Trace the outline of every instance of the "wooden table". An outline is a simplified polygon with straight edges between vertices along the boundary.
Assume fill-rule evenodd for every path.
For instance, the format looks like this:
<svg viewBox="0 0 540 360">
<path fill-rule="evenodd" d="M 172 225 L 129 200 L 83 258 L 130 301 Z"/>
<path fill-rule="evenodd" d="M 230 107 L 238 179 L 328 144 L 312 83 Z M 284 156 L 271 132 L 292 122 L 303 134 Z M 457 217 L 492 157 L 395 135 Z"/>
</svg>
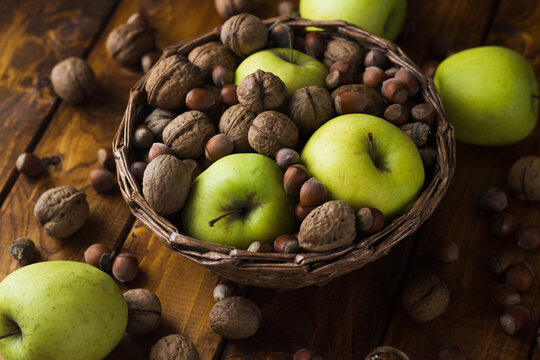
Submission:
<svg viewBox="0 0 540 360">
<path fill-rule="evenodd" d="M 96 150 L 110 145 L 126 105 L 129 89 L 143 75 L 123 68 L 111 59 L 105 48 L 107 34 L 139 9 L 149 13 L 159 49 L 208 30 L 222 23 L 211 0 L 92 0 L 58 0 L 54 1 L 2 0 L 0 6 L 0 105 L 2 156 L 0 160 L 0 273 L 3 278 L 18 267 L 8 254 L 8 246 L 18 235 L 34 238 L 43 260 L 83 260 L 83 252 L 90 244 L 98 242 L 135 253 L 140 260 L 141 274 L 128 288 L 144 287 L 156 292 L 163 303 L 163 322 L 155 334 L 142 338 L 126 338 L 107 359 L 146 359 L 150 347 L 159 338 L 171 333 L 183 333 L 195 343 L 202 359 L 291 359 L 294 352 L 302 347 L 313 347 L 328 359 L 362 359 L 373 348 L 381 344 L 391 344 L 401 348 L 415 359 L 435 359 L 440 346 L 458 343 L 469 359 L 540 359 L 540 353 L 535 347 L 537 321 L 540 314 L 540 280 L 522 296 L 523 304 L 531 309 L 535 325 L 519 337 L 508 336 L 498 325 L 499 310 L 490 304 L 489 289 L 503 280 L 489 274 L 486 268 L 487 257 L 501 249 L 510 250 L 540 273 L 540 259 L 535 252 L 525 252 L 517 248 L 515 238 L 501 240 L 491 237 L 486 230 L 486 217 L 475 205 L 477 194 L 485 185 L 496 184 L 506 188 L 506 175 L 511 164 L 520 156 L 540 153 L 540 130 L 519 144 L 502 148 L 486 148 L 457 144 L 458 165 L 453 183 L 442 205 L 416 235 L 401 242 L 386 257 L 320 288 L 309 288 L 283 293 L 257 288 L 247 289 L 246 295 L 260 305 L 263 315 L 262 327 L 254 337 L 241 341 L 227 341 L 212 332 L 207 323 L 208 313 L 213 303 L 212 290 L 219 279 L 203 268 L 171 252 L 132 216 L 118 191 L 103 195 L 87 189 L 92 216 L 82 230 L 68 240 L 60 241 L 46 236 L 33 216 L 33 206 L 40 194 L 51 187 L 68 184 L 81 188 L 87 184 L 88 171 L 97 167 Z M 407 24 L 408 36 L 397 41 L 419 65 L 428 60 L 427 45 L 434 34 L 443 33 L 453 37 L 456 50 L 487 44 L 507 45 L 525 55 L 540 76 L 540 2 L 532 0 L 449 0 L 445 1 L 409 0 Z M 447 281 L 452 297 L 449 308 L 441 317 L 427 324 L 416 324 L 407 317 L 399 303 L 399 295 L 405 280 L 415 272 L 428 270 Z M 92 100 L 81 105 L 66 104 L 56 97 L 50 84 L 49 73 L 55 63 L 71 55 L 85 57 L 96 73 L 100 87 Z M 14 168 L 15 159 L 22 151 L 32 151 L 41 156 L 59 155 L 62 161 L 38 179 L 20 176 Z M 458 242 L 461 259 L 449 265 L 439 264 L 428 255 L 431 244 L 443 236 Z M 523 226 L 540 223 L 540 205 L 512 199 L 509 208 Z M 276 16 L 277 1 L 266 0 L 259 10 L 262 16 Z"/>
</svg>

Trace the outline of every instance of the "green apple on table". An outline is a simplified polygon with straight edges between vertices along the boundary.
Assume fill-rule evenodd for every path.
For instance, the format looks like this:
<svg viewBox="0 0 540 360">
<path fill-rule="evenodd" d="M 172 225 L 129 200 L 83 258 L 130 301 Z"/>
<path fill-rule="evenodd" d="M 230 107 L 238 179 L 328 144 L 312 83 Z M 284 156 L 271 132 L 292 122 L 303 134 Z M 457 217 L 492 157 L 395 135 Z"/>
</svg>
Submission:
<svg viewBox="0 0 540 360">
<path fill-rule="evenodd" d="M 306 86 L 317 85 L 315 86 L 325 87 L 325 79 L 328 73 L 327 68 L 318 60 L 300 51 L 293 50 L 293 61 L 290 62 L 291 49 L 275 48 L 260 51 L 253 54 L 243 60 L 236 70 L 235 75 L 235 83 L 238 85 L 244 78 L 260 69 L 266 72 L 270 72 L 279 77 L 285 83 L 287 91 L 287 97 L 291 96 L 296 90 Z"/>
<path fill-rule="evenodd" d="M 485 46 L 462 51 L 447 58 L 439 66 L 435 74 L 434 81 L 443 103 L 449 121 L 455 128 L 456 138 L 460 141 L 472 144 L 489 146 L 506 145 L 518 142 L 531 133 L 536 124 L 538 116 L 538 88 L 533 68 L 521 54 L 507 48 L 495 46 Z"/>
<path fill-rule="evenodd" d="M 283 186 L 283 173 L 274 160 L 263 155 L 252 153 L 240 153 L 226 156 L 217 161 L 196 178 L 192 185 L 188 199 L 182 213 L 182 219 L 185 233 L 202 241 L 218 243 L 233 246 L 240 249 L 245 249 L 254 241 L 271 242 L 280 235 L 293 232 L 296 226 L 294 212 L 295 202 L 293 197 L 286 195 Z"/>
<path fill-rule="evenodd" d="M 398 35 L 405 20 L 407 3 L 406 0 L 300 0 L 299 9 L 302 17 L 313 20 L 343 20 L 356 25 L 377 36 L 383 37 L 389 40 L 394 40 Z"/>
<path fill-rule="evenodd" d="M 15 271 L 6 277 L 0 284 L 0 353 L 5 360 L 101 360 L 112 350 L 121 339 L 126 327 L 128 311 L 126 302 L 120 290 L 113 279 L 102 271 L 90 265 L 78 262 L 64 261 L 47 261 L 26 266 Z"/>
<path fill-rule="evenodd" d="M 405 212 L 412 206 L 422 190 L 425 175 L 422 161 L 416 146 L 410 138 L 397 127 L 378 117 L 365 114 L 349 114 L 334 118 L 326 123 L 313 134 L 306 144 L 301 154 L 301 159 L 312 175 L 325 185 L 330 198 L 345 201 L 356 210 L 365 206 L 377 208 L 388 218 L 394 218 Z"/>
</svg>

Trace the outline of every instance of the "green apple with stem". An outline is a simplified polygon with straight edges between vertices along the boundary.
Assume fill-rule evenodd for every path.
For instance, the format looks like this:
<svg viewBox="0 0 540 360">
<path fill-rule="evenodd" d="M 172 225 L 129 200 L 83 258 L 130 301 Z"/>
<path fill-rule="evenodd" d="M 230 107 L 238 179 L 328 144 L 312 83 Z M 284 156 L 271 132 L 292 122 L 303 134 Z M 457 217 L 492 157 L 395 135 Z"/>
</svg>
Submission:
<svg viewBox="0 0 540 360">
<path fill-rule="evenodd" d="M 283 173 L 274 160 L 263 155 L 251 153 L 240 153 L 223 157 L 214 163 L 200 175 L 196 179 L 193 183 L 185 206 L 182 212 L 182 220 L 185 233 L 202 241 L 218 243 L 233 246 L 240 249 L 246 249 L 253 241 L 271 242 L 280 235 L 294 232 L 295 226 L 295 219 L 294 212 L 295 202 L 293 197 L 286 195 L 283 185 Z"/>
<path fill-rule="evenodd" d="M 279 48 L 273 48 L 260 51 L 253 54 L 243 60 L 236 70 L 235 75 L 235 83 L 239 84 L 244 78 L 260 69 L 266 72 L 270 72 L 279 77 L 285 83 L 287 91 L 287 97 L 291 96 L 294 91 L 303 87 L 314 85 L 325 88 L 325 79 L 328 73 L 327 68 L 318 60 L 302 52 L 293 49 Z"/>
<path fill-rule="evenodd" d="M 330 198 L 345 201 L 356 210 L 364 206 L 378 208 L 388 219 L 399 216 L 410 208 L 419 195 L 423 187 L 425 174 L 420 154 L 412 140 L 397 127 L 378 117 L 365 114 L 349 114 L 334 118 L 326 123 L 313 134 L 306 144 L 301 154 L 301 159 L 312 175 L 325 185 Z"/>
<path fill-rule="evenodd" d="M 118 286 L 110 276 L 98 269 L 85 263 L 66 261 L 48 261 L 25 266 L 8 275 L 0 284 L 0 353 L 5 360 L 101 360 L 112 350 L 121 339 L 126 327 L 128 311 L 126 302 Z"/>
<path fill-rule="evenodd" d="M 488 146 L 508 145 L 521 141 L 534 130 L 538 116 L 538 87 L 533 68 L 522 55 L 510 49 L 496 46 L 485 46 L 470 49 L 454 54 L 443 61 L 436 70 L 434 81 L 443 103 L 449 121 L 455 128 L 456 138 L 460 141 L 472 144 Z"/>
<path fill-rule="evenodd" d="M 377 36 L 383 37 L 389 40 L 394 40 L 398 35 L 405 20 L 407 3 L 406 0 L 300 0 L 299 8 L 301 16 L 308 19 L 317 20 L 343 20 L 356 25 Z"/>
</svg>

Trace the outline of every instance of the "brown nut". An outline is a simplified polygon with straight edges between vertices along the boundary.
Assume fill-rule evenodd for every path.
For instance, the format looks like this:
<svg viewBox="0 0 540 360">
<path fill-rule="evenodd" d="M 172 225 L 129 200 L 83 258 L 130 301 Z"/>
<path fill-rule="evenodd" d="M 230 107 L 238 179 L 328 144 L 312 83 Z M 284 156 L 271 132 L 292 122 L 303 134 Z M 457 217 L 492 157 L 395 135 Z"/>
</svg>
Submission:
<svg viewBox="0 0 540 360">
<path fill-rule="evenodd" d="M 518 239 L 518 246 L 525 250 L 532 250 L 537 249 L 540 245 L 540 226 L 528 226 L 520 231 Z"/>
<path fill-rule="evenodd" d="M 310 179 L 303 183 L 300 189 L 299 196 L 300 194 L 300 205 L 304 207 L 317 206 L 321 205 L 326 201 L 328 197 L 326 188 L 319 180 L 312 176 Z"/>
<path fill-rule="evenodd" d="M 35 176 L 41 173 L 45 170 L 45 166 L 40 158 L 33 153 L 25 152 L 18 156 L 15 165 L 19 172 L 25 175 L 31 176 Z"/>
<path fill-rule="evenodd" d="M 232 138 L 227 135 L 223 134 L 217 134 L 208 140 L 205 147 L 205 155 L 207 159 L 213 162 L 218 160 L 223 157 L 232 153 L 234 148 L 234 143 Z"/>
<path fill-rule="evenodd" d="M 520 304 L 521 300 L 520 294 L 511 285 L 505 284 L 501 284 L 494 286 L 491 290 L 491 299 L 494 305 L 500 309 L 504 309 L 514 305 Z"/>
<path fill-rule="evenodd" d="M 81 228 L 87 220 L 89 213 L 89 208 L 85 193 L 74 188 L 68 185 L 49 189 L 40 196 L 34 207 L 34 214 L 40 224 L 48 235 L 57 238 L 65 238 L 71 235 Z"/>
<path fill-rule="evenodd" d="M 345 92 L 354 91 L 359 93 L 368 100 L 365 108 L 363 112 L 364 113 L 377 116 L 381 115 L 384 111 L 386 109 L 387 105 L 382 95 L 378 91 L 371 88 L 363 84 L 353 84 L 342 86 L 333 91 L 331 95 L 334 100 L 338 94 Z"/>
<path fill-rule="evenodd" d="M 234 79 L 234 72 L 232 69 L 220 64 L 214 67 L 212 71 L 212 80 L 216 87 L 223 88 L 223 86 L 228 84 L 232 84 L 232 83 Z"/>
<path fill-rule="evenodd" d="M 59 96 L 64 100 L 71 103 L 79 103 L 91 96 L 96 86 L 96 80 L 94 72 L 91 68 L 83 59 L 76 57 L 71 57 L 55 65 L 51 72 L 51 82 L 55 92 Z"/>
<path fill-rule="evenodd" d="M 104 267 L 100 266 L 106 264 L 105 258 L 112 260 L 110 256 L 114 253 L 109 247 L 103 244 L 96 243 L 89 246 L 86 250 L 84 254 L 84 258 L 86 263 L 93 266 L 98 268 L 104 271 L 108 270 L 106 266 Z"/>
<path fill-rule="evenodd" d="M 130 66 L 140 61 L 143 55 L 151 51 L 154 46 L 154 42 L 150 32 L 146 26 L 142 26 L 136 23 L 125 23 L 114 29 L 108 36 L 106 42 L 107 49 L 113 58 L 119 62 L 122 66 Z"/>
<path fill-rule="evenodd" d="M 430 168 L 434 166 L 437 162 L 437 157 L 438 155 L 437 150 L 429 146 L 425 146 L 423 147 L 418 149 L 419 152 L 422 159 L 423 164 L 425 168 Z"/>
<path fill-rule="evenodd" d="M 306 135 L 310 135 L 322 125 L 334 116 L 334 104 L 331 96 L 326 89 L 316 86 L 310 86 L 297 89 L 292 95 L 289 101 L 288 111 L 290 117 L 298 127 L 300 132 Z"/>
<path fill-rule="evenodd" d="M 320 252 L 335 249 L 352 243 L 356 237 L 355 214 L 353 209 L 345 202 L 337 200 L 327 202 L 311 211 L 303 221 L 302 221 L 298 235 L 298 240 L 302 248 L 308 251 Z"/>
<path fill-rule="evenodd" d="M 388 62 L 386 55 L 384 54 L 382 50 L 376 49 L 371 49 L 366 55 L 364 59 L 364 64 L 365 68 L 373 66 L 377 67 L 381 69 L 386 69 Z"/>
<path fill-rule="evenodd" d="M 291 235 L 281 235 L 275 239 L 273 244 L 273 248 L 276 252 L 281 253 L 287 254 L 296 253 L 300 252 L 299 242 L 295 236 Z"/>
<path fill-rule="evenodd" d="M 366 68 L 363 74 L 363 84 L 370 87 L 374 89 L 378 89 L 384 81 L 388 79 L 386 73 L 380 68 L 373 66 L 371 66 Z"/>
<path fill-rule="evenodd" d="M 280 148 L 282 149 L 278 150 L 275 157 L 277 165 L 283 170 L 285 170 L 290 166 L 294 165 L 298 163 L 300 159 L 300 154 L 299 156 L 298 152 L 293 149 L 287 148 Z"/>
<path fill-rule="evenodd" d="M 514 264 L 515 260 L 515 255 L 507 251 L 500 251 L 497 255 L 493 256 L 488 259 L 488 266 L 491 273 L 495 275 L 500 275 L 504 274 L 509 267 Z"/>
<path fill-rule="evenodd" d="M 532 322 L 530 311 L 526 308 L 520 305 L 515 305 L 506 309 L 499 319 L 500 326 L 509 334 L 514 335 L 518 334 L 527 329 L 531 326 Z"/>
<path fill-rule="evenodd" d="M 383 117 L 388 121 L 396 126 L 400 127 L 406 124 L 409 120 L 409 110 L 404 105 L 400 104 L 392 104 L 388 106 L 384 112 Z"/>
<path fill-rule="evenodd" d="M 209 109 L 216 104 L 216 100 L 212 92 L 206 89 L 200 88 L 195 88 L 190 90 L 186 96 L 186 105 L 189 109 L 194 110 L 204 111 Z"/>
<path fill-rule="evenodd" d="M 294 2 L 290 1 L 281 1 L 278 6 L 278 14 L 281 16 L 298 16 L 298 8 L 296 4 Z"/>
<path fill-rule="evenodd" d="M 417 94 L 420 88 L 420 85 L 418 80 L 414 74 L 405 68 L 401 68 L 395 73 L 394 78 L 400 81 L 406 88 L 408 92 L 408 96 L 411 97 Z"/>
<path fill-rule="evenodd" d="M 507 212 L 501 212 L 490 215 L 489 220 L 489 230 L 491 234 L 497 237 L 506 237 L 510 235 L 516 231 L 518 226 L 517 221 L 514 216 Z"/>
<path fill-rule="evenodd" d="M 12 257 L 17 261 L 20 266 L 25 266 L 29 264 L 34 260 L 35 256 L 35 244 L 30 238 L 26 237 L 21 237 L 13 241 L 9 248 L 9 252 Z"/>
<path fill-rule="evenodd" d="M 285 191 L 287 195 L 300 195 L 300 190 L 305 182 L 309 180 L 310 178 L 309 172 L 305 166 L 299 164 L 295 164 L 288 167 L 284 174 L 283 181 Z"/>
<path fill-rule="evenodd" d="M 354 80 L 348 73 L 337 70 L 334 70 L 329 72 L 325 79 L 325 84 L 328 89 L 332 90 L 345 85 L 351 84 L 355 81 Z"/>
<path fill-rule="evenodd" d="M 248 142 L 253 149 L 259 153 L 270 157 L 274 157 L 278 150 L 284 147 L 289 148 L 293 148 L 296 144 L 298 140 L 298 129 L 294 122 L 287 116 L 277 111 L 266 111 L 259 114 L 253 121 L 248 132 Z"/>
<path fill-rule="evenodd" d="M 528 156 L 520 159 L 513 164 L 508 175 L 508 182 L 513 194 L 520 200 L 533 201 L 540 201 L 540 156 Z"/>
<path fill-rule="evenodd" d="M 413 123 L 409 123 L 404 125 L 399 128 L 411 138 L 417 147 L 423 147 L 427 142 L 430 132 L 430 127 L 424 123 L 418 122 Z"/>
<path fill-rule="evenodd" d="M 335 97 L 334 103 L 336 111 L 339 115 L 354 113 L 361 113 L 365 108 L 367 104 L 367 99 L 358 92 L 351 91 L 349 92 L 343 92 L 339 94 Z"/>
<path fill-rule="evenodd" d="M 421 122 L 431 127 L 435 125 L 435 110 L 432 105 L 423 103 L 424 104 L 419 104 L 415 106 L 411 109 L 411 116 L 414 122 Z"/>
<path fill-rule="evenodd" d="M 162 338 L 152 346 L 148 360 L 169 360 L 173 359 L 192 360 L 199 360 L 199 356 L 196 348 L 189 339 L 181 335 L 173 334 Z"/>
<path fill-rule="evenodd" d="M 286 97 L 286 89 L 285 85 L 281 79 L 275 75 L 269 72 L 265 72 L 261 70 L 257 70 L 257 71 L 245 77 L 238 86 L 237 91 L 238 100 L 243 106 L 252 112 L 258 114 L 266 110 L 272 110 L 280 108 Z"/>
<path fill-rule="evenodd" d="M 216 286 L 213 291 L 213 296 L 215 301 L 219 301 L 224 299 L 224 298 L 233 296 L 233 291 L 229 285 L 225 284 L 222 283 L 217 285 Z"/>
<path fill-rule="evenodd" d="M 159 298 L 152 292 L 146 289 L 135 289 L 126 291 L 123 295 L 126 301 L 128 308 L 128 321 L 126 331 L 130 334 L 137 336 L 145 335 L 155 331 L 158 328 L 161 317 L 162 307 Z"/>
<path fill-rule="evenodd" d="M 445 283 L 436 276 L 429 274 L 422 274 L 413 279 L 406 284 L 401 297 L 401 304 L 412 320 L 422 323 L 431 321 L 440 316 L 447 308 L 450 298 L 450 293 Z"/>
<path fill-rule="evenodd" d="M 502 211 L 507 207 L 508 203 L 508 199 L 506 193 L 500 188 L 496 186 L 491 185 L 484 188 L 481 192 L 478 199 L 478 204 L 482 210 L 489 212 L 498 212 Z"/>
<path fill-rule="evenodd" d="M 388 346 L 382 346 L 375 349 L 369 354 L 366 356 L 365 360 L 409 360 L 409 357 L 402 351 L 394 347 Z"/>
<path fill-rule="evenodd" d="M 302 222 L 307 216 L 315 207 L 303 207 L 298 203 L 295 208 L 295 217 L 296 217 L 298 221 Z"/>
<path fill-rule="evenodd" d="M 427 77 L 433 79 L 436 71 L 440 63 L 437 61 L 430 61 L 428 62 L 422 66 L 422 70 Z"/>
<path fill-rule="evenodd" d="M 257 115 L 248 110 L 240 104 L 232 106 L 223 113 L 219 122 L 219 131 L 231 137 L 234 142 L 234 148 L 239 152 L 247 152 L 251 150 L 248 139 L 249 129 L 256 116 Z"/>
<path fill-rule="evenodd" d="M 199 176 L 202 171 L 202 170 L 199 164 L 196 160 L 192 159 L 187 159 L 183 160 L 183 162 L 186 167 L 187 171 L 190 176 L 191 182 L 192 182 Z"/>
<path fill-rule="evenodd" d="M 200 111 L 193 110 L 181 114 L 168 124 L 163 131 L 163 139 L 165 144 L 170 147 L 175 155 L 182 159 L 189 158 L 196 158 L 204 154 L 205 146 L 206 142 L 215 134 L 215 128 L 208 116 Z"/>
<path fill-rule="evenodd" d="M 325 44 L 325 37 L 319 32 L 308 32 L 305 37 L 304 45 L 305 47 L 305 53 L 315 58 L 317 58 L 323 53 Z"/>
<path fill-rule="evenodd" d="M 116 178 L 114 174 L 110 171 L 104 168 L 98 168 L 90 171 L 89 176 L 89 183 L 96 191 L 101 192 L 106 192 L 112 189 L 116 186 Z"/>
<path fill-rule="evenodd" d="M 526 263 L 518 263 L 509 267 L 506 273 L 506 283 L 514 287 L 518 291 L 525 291 L 533 285 L 535 279 L 535 275 L 533 269 Z"/>
<path fill-rule="evenodd" d="M 142 56 L 141 61 L 141 69 L 142 69 L 144 73 L 146 73 L 157 63 L 161 56 L 161 53 L 155 52 L 150 52 Z"/>
<path fill-rule="evenodd" d="M 386 80 L 382 83 L 381 92 L 383 96 L 388 102 L 393 103 L 405 104 L 407 100 L 408 96 L 408 91 L 406 87 L 398 80 L 394 78 L 389 78 L 391 79 Z"/>
<path fill-rule="evenodd" d="M 235 15 L 245 12 L 249 12 L 250 7 L 249 6 L 251 2 L 250 0 L 214 0 L 215 7 L 220 16 L 225 20 Z"/>
<path fill-rule="evenodd" d="M 135 162 L 130 165 L 130 172 L 138 183 L 142 184 L 144 173 L 146 168 L 148 164 L 146 162 L 142 161 L 137 161 L 139 162 Z"/>
<path fill-rule="evenodd" d="M 358 69 L 357 65 L 343 60 L 339 60 L 332 64 L 332 65 L 329 70 L 329 72 L 337 71 L 348 74 L 351 79 L 355 79 L 357 75 Z"/>
<path fill-rule="evenodd" d="M 112 273 L 115 279 L 122 283 L 129 282 L 133 280 L 137 276 L 139 268 L 138 260 L 135 255 L 128 253 L 119 253 L 114 260 L 112 266 Z"/>
<path fill-rule="evenodd" d="M 293 359 L 294 360 L 323 360 L 323 358 L 314 351 L 314 350 L 306 348 L 304 348 L 299 350 L 294 354 Z"/>
<path fill-rule="evenodd" d="M 342 39 L 336 39 L 328 42 L 326 49 L 324 53 L 324 58 L 323 62 L 326 67 L 329 68 L 336 62 L 341 60 L 349 62 L 352 64 L 356 64 L 361 65 L 362 59 L 362 53 L 360 47 L 357 43 L 350 41 Z"/>
<path fill-rule="evenodd" d="M 220 36 L 221 42 L 238 56 L 247 56 L 263 48 L 266 44 L 268 36 L 268 29 L 264 23 L 257 17 L 250 14 L 245 13 L 233 16 L 226 21 L 222 27 Z"/>
<path fill-rule="evenodd" d="M 115 162 L 114 155 L 111 148 L 107 147 L 108 148 L 101 148 L 97 151 L 97 155 L 98 163 L 101 167 L 105 168 L 111 171 L 115 171 L 116 166 Z"/>
<path fill-rule="evenodd" d="M 222 44 L 218 42 L 208 42 L 195 48 L 188 54 L 188 60 L 198 67 L 200 68 L 203 79 L 208 79 L 212 76 L 212 72 L 215 67 L 219 65 L 223 66 L 229 69 L 235 69 L 237 65 L 237 60 L 233 53 Z"/>
<path fill-rule="evenodd" d="M 149 162 L 150 162 L 158 156 L 172 154 L 172 152 L 170 148 L 166 145 L 162 143 L 154 143 L 150 149 L 148 154 L 148 158 Z"/>
<path fill-rule="evenodd" d="M 459 249 L 456 243 L 450 239 L 444 237 L 439 239 L 434 244 L 432 250 L 432 254 L 435 259 L 443 263 L 451 263 L 459 258 Z"/>
<path fill-rule="evenodd" d="M 290 48 L 290 44 L 291 40 L 293 41 L 294 36 L 294 32 L 291 27 L 286 24 L 282 22 L 275 22 L 270 28 L 270 35 L 274 43 L 274 47 L 283 48 Z"/>
<path fill-rule="evenodd" d="M 263 253 L 269 253 L 274 252 L 274 250 L 273 246 L 265 242 L 256 241 L 252 243 L 251 243 L 247 249 L 248 252 Z"/>
<path fill-rule="evenodd" d="M 237 104 L 239 104 L 239 101 L 237 91 L 238 86 L 234 84 L 226 84 L 228 85 L 224 85 L 221 91 L 220 96 L 220 100 L 223 105 L 227 107 L 231 107 Z"/>
<path fill-rule="evenodd" d="M 159 108 L 156 108 L 145 118 L 144 123 L 152 133 L 156 140 L 161 140 L 163 130 L 172 120 L 178 116 L 178 114 L 176 111 L 172 111 Z"/>
<path fill-rule="evenodd" d="M 367 207 L 363 207 L 357 211 L 356 215 L 358 231 L 368 234 L 372 234 L 377 232 L 383 228 L 385 221 L 384 215 L 379 209 Z"/>
<path fill-rule="evenodd" d="M 388 77 L 389 78 L 393 78 L 399 69 L 400 68 L 395 67 L 391 67 L 386 70 L 385 71 L 385 72 Z"/>
<path fill-rule="evenodd" d="M 228 339 L 241 339 L 249 337 L 256 333 L 260 324 L 262 316 L 258 306 L 250 300 L 243 297 L 235 296 L 227 297 L 215 303 L 209 313 L 209 324 L 213 331 Z"/>
<path fill-rule="evenodd" d="M 139 125 L 135 130 L 133 136 L 133 145 L 138 148 L 143 149 L 147 149 L 151 147 L 154 141 L 153 133 L 151 132 L 149 128 L 144 125 Z"/>
<path fill-rule="evenodd" d="M 438 353 L 438 360 L 466 360 L 466 358 L 464 354 L 459 347 L 455 345 L 450 345 L 452 346 L 447 346 L 440 349 Z"/>
</svg>

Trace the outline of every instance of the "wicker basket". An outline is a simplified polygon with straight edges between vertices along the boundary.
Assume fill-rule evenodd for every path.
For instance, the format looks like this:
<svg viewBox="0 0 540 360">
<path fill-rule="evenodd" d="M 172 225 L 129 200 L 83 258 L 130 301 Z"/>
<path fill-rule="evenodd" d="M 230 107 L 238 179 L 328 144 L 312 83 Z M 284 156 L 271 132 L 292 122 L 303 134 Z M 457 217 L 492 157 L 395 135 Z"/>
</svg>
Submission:
<svg viewBox="0 0 540 360">
<path fill-rule="evenodd" d="M 131 91 L 128 106 L 113 143 L 113 149 L 116 159 L 120 189 L 132 212 L 140 220 L 173 251 L 204 266 L 210 271 L 238 283 L 282 290 L 287 290 L 313 285 L 322 286 L 332 279 L 351 272 L 385 255 L 393 246 L 416 230 L 435 210 L 449 186 L 455 167 L 455 142 L 453 129 L 448 123 L 438 94 L 433 84 L 406 55 L 401 49 L 389 41 L 376 37 L 357 27 L 342 21 L 312 21 L 296 18 L 272 18 L 264 21 L 268 27 L 277 21 L 283 21 L 293 28 L 297 34 L 305 32 L 305 26 L 315 26 L 322 29 L 327 36 L 355 40 L 365 47 L 382 49 L 391 62 L 410 71 L 418 77 L 422 86 L 421 93 L 425 101 L 433 105 L 437 112 L 437 127 L 434 135 L 438 157 L 433 173 L 426 177 L 429 182 L 412 209 L 388 225 L 380 232 L 344 247 L 322 253 L 281 254 L 277 253 L 253 253 L 222 245 L 203 242 L 180 233 L 172 223 L 151 209 L 141 194 L 141 189 L 129 170 L 130 154 L 133 150 L 132 135 L 134 127 L 141 122 L 144 111 L 147 107 L 145 88 L 146 76 L 141 79 Z M 186 55 L 195 47 L 211 41 L 219 41 L 220 26 L 212 31 L 167 48 L 161 59 L 176 54 Z"/>
</svg>

